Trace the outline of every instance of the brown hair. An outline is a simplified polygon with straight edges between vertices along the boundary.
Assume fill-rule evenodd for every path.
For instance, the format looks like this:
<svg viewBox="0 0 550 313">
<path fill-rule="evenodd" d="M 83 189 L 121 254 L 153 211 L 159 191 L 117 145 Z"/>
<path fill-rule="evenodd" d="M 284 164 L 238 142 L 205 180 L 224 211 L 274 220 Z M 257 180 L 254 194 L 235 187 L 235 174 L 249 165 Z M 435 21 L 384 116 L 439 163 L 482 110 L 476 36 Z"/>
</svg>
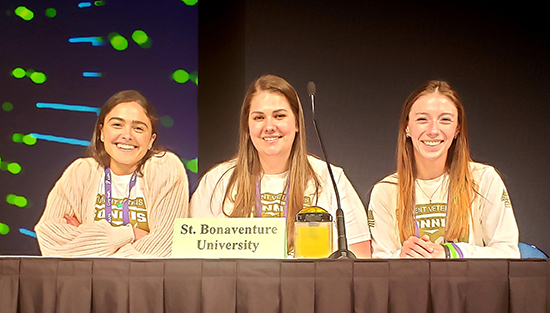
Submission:
<svg viewBox="0 0 550 313">
<path fill-rule="evenodd" d="M 97 118 L 92 139 L 88 148 L 88 154 L 104 167 L 110 166 L 110 158 L 105 149 L 104 144 L 101 140 L 101 129 L 103 126 L 106 115 L 116 106 L 121 103 L 134 102 L 139 104 L 144 110 L 152 125 L 152 134 L 158 134 L 158 118 L 154 109 L 150 102 L 140 93 L 134 90 L 125 90 L 117 93 L 110 97 L 101 108 L 98 118 Z M 164 150 L 157 145 L 158 138 L 154 141 L 152 146 L 138 164 L 136 171 L 138 175 L 142 176 L 142 168 L 145 162 L 154 155 Z"/>
<path fill-rule="evenodd" d="M 280 77 L 272 75 L 264 75 L 253 82 L 249 87 L 242 104 L 240 117 L 239 138 L 239 146 L 235 161 L 235 166 L 228 183 L 223 202 L 230 201 L 235 205 L 231 214 L 223 213 L 232 217 L 249 217 L 253 214 L 256 203 L 256 182 L 261 173 L 261 167 L 258 152 L 251 141 L 248 122 L 251 102 L 254 96 L 261 92 L 267 92 L 284 96 L 289 103 L 296 120 L 298 129 L 292 147 L 290 155 L 290 176 L 286 179 L 290 179 L 290 198 L 285 199 L 288 203 L 287 222 L 287 242 L 290 250 L 293 246 L 294 220 L 297 213 L 303 208 L 305 191 L 309 181 L 314 181 L 316 188 L 316 195 L 318 194 L 320 186 L 319 180 L 307 158 L 306 137 L 304 115 L 298 95 L 295 90 L 287 81 Z"/>
<path fill-rule="evenodd" d="M 399 123 L 399 130 L 397 152 L 397 165 L 398 189 L 396 212 L 401 243 L 414 234 L 415 224 L 414 212 L 415 202 L 415 181 L 416 173 L 414 153 L 414 149 L 411 139 L 406 137 L 406 130 L 409 120 L 409 115 L 412 105 L 421 97 L 436 92 L 450 99 L 457 108 L 458 116 L 457 136 L 449 148 L 445 165 L 445 169 L 449 176 L 449 191 L 447 209 L 447 218 L 445 236 L 445 240 L 454 241 L 468 234 L 471 211 L 470 205 L 476 192 L 475 186 L 469 168 L 471 160 L 468 139 L 468 135 L 465 111 L 462 103 L 455 90 L 445 81 L 431 80 L 409 95 L 403 107 Z"/>
</svg>

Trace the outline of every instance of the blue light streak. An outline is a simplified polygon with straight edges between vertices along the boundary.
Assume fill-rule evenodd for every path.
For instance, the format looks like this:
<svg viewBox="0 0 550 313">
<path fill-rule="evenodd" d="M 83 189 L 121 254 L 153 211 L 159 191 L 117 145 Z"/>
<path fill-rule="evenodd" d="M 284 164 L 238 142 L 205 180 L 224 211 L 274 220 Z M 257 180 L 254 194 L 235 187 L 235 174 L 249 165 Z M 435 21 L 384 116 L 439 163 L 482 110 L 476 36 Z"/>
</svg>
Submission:
<svg viewBox="0 0 550 313">
<path fill-rule="evenodd" d="M 30 230 L 22 228 L 19 229 L 20 233 L 21 233 L 28 236 L 35 238 L 37 238 L 36 233 Z"/>
<path fill-rule="evenodd" d="M 81 146 L 87 146 L 91 143 L 89 141 L 63 137 L 51 135 L 40 134 L 34 133 L 30 133 L 31 136 L 37 139 L 55 142 Z"/>
<path fill-rule="evenodd" d="M 68 39 L 68 41 L 71 43 L 90 43 L 94 46 L 101 46 L 105 44 L 103 38 L 101 37 L 73 37 Z"/>
<path fill-rule="evenodd" d="M 37 108 L 44 108 L 51 109 L 64 110 L 82 112 L 91 112 L 96 113 L 98 116 L 101 108 L 78 105 L 72 105 L 56 103 L 37 102 L 36 104 Z"/>
<path fill-rule="evenodd" d="M 97 72 L 83 72 L 83 77 L 101 77 L 102 75 L 101 73 Z"/>
<path fill-rule="evenodd" d="M 91 7 L 92 5 L 92 3 L 90 2 L 82 2 L 78 4 L 78 7 L 81 8 Z"/>
</svg>

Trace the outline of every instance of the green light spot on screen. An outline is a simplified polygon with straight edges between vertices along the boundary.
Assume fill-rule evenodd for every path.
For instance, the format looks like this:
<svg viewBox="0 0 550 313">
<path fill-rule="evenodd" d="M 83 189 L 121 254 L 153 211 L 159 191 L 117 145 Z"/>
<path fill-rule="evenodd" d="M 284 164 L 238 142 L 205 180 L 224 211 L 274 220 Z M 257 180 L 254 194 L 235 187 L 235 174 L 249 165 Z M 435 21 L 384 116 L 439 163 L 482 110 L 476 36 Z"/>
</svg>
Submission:
<svg viewBox="0 0 550 313">
<path fill-rule="evenodd" d="M 37 84 L 41 84 L 45 82 L 46 80 L 47 79 L 45 74 L 41 72 L 33 72 L 30 76 L 31 80 L 35 83 Z"/>
<path fill-rule="evenodd" d="M 151 39 L 144 31 L 140 30 L 135 30 L 132 35 L 132 39 L 139 45 L 143 48 L 149 49 L 152 45 L 152 41 Z"/>
<path fill-rule="evenodd" d="M 0 235 L 4 235 L 8 234 L 10 230 L 9 226 L 5 224 L 0 222 Z"/>
<path fill-rule="evenodd" d="M 184 70 L 180 69 L 179 69 L 175 71 L 172 76 L 174 80 L 178 83 L 184 83 L 188 81 L 190 77 L 189 73 Z"/>
<path fill-rule="evenodd" d="M 12 204 L 13 205 L 15 201 L 15 199 L 17 196 L 13 194 L 8 194 L 6 198 L 6 200 L 8 204 Z"/>
<path fill-rule="evenodd" d="M 4 102 L 2 105 L 2 109 L 7 112 L 9 112 L 13 110 L 13 104 L 9 102 Z"/>
<path fill-rule="evenodd" d="M 141 45 L 147 42 L 148 38 L 148 36 L 144 31 L 140 30 L 137 30 L 132 33 L 132 38 L 137 44 Z"/>
<path fill-rule="evenodd" d="M 169 116 L 164 116 L 159 120 L 161 121 L 161 125 L 165 127 L 172 127 L 174 123 L 173 119 Z"/>
<path fill-rule="evenodd" d="M 197 86 L 198 84 L 198 73 L 196 72 L 192 72 L 188 75 L 190 75 L 190 78 L 189 79 L 195 83 Z"/>
<path fill-rule="evenodd" d="M 19 196 L 15 199 L 14 204 L 15 205 L 21 208 L 26 207 L 28 203 L 27 199 L 24 197 Z"/>
<path fill-rule="evenodd" d="M 115 50 L 122 51 L 128 48 L 128 42 L 126 38 L 121 35 L 117 33 L 112 33 L 110 34 L 109 35 L 109 40 L 112 46 Z"/>
<path fill-rule="evenodd" d="M 34 13 L 30 10 L 27 8 L 23 6 L 20 6 L 15 9 L 15 14 L 21 18 L 26 21 L 29 21 L 33 19 L 34 17 Z"/>
<path fill-rule="evenodd" d="M 7 203 L 17 206 L 21 208 L 25 207 L 28 205 L 28 201 L 25 197 L 12 194 L 8 194 L 6 198 Z"/>
<path fill-rule="evenodd" d="M 13 142 L 18 143 L 19 143 L 23 142 L 23 138 L 24 136 L 22 134 L 18 133 L 14 133 L 12 137 Z"/>
<path fill-rule="evenodd" d="M 94 4 L 96 6 L 102 6 L 106 3 L 103 1 L 95 1 Z"/>
<path fill-rule="evenodd" d="M 26 134 L 28 135 L 23 136 L 23 142 L 28 145 L 35 145 L 37 141 L 37 139 L 30 134 Z"/>
<path fill-rule="evenodd" d="M 145 49 L 151 48 L 152 44 L 152 42 L 151 38 L 147 38 L 149 39 L 144 43 L 140 45 L 143 48 L 147 48 Z"/>
<path fill-rule="evenodd" d="M 26 73 L 24 69 L 20 68 L 16 68 L 12 71 L 12 75 L 15 77 L 20 79 L 21 78 L 25 77 Z"/>
<path fill-rule="evenodd" d="M 52 8 L 48 8 L 47 10 L 46 8 L 45 14 L 46 16 L 51 18 L 55 17 L 57 13 L 56 9 Z"/>
<path fill-rule="evenodd" d="M 22 169 L 20 165 L 18 163 L 12 162 L 14 163 L 9 163 L 7 166 L 7 170 L 11 173 L 15 175 L 20 173 Z"/>
<path fill-rule="evenodd" d="M 183 158 L 180 158 L 186 168 L 190 171 L 194 173 L 198 173 L 198 158 L 193 159 L 191 160 L 187 160 Z"/>
<path fill-rule="evenodd" d="M 183 1 L 186 5 L 191 6 L 195 6 L 193 5 L 197 4 L 198 0 L 182 0 L 182 3 Z"/>
</svg>

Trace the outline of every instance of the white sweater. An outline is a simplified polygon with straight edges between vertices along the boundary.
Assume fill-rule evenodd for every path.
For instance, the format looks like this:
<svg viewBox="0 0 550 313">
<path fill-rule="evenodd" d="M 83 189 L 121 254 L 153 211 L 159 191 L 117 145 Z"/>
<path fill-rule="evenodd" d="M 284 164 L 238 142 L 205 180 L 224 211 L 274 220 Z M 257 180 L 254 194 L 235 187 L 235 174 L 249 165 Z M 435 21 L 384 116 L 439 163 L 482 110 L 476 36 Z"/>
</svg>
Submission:
<svg viewBox="0 0 550 313">
<path fill-rule="evenodd" d="M 106 220 L 94 221 L 94 205 L 104 168 L 92 158 L 77 159 L 65 171 L 48 196 L 45 210 L 35 229 L 42 254 L 46 256 L 68 256 L 165 257 L 171 254 L 172 239 L 174 219 L 188 216 L 188 182 L 186 173 L 182 163 L 175 154 L 168 152 L 151 158 L 145 163 L 140 184 L 147 206 L 149 234 L 133 243 L 133 231 L 130 225 L 117 227 L 110 225 Z M 64 219 L 64 215 L 73 215 L 82 223 L 77 227 L 68 224 Z"/>
<path fill-rule="evenodd" d="M 504 183 L 493 167 L 487 165 L 471 162 L 470 166 L 473 178 L 478 188 L 479 195 L 476 196 L 472 204 L 472 217 L 470 225 L 468 242 L 460 242 L 456 243 L 466 258 L 519 258 L 518 240 L 519 234 L 511 203 Z M 397 175 L 393 174 L 385 178 L 373 188 L 368 209 L 369 223 L 372 236 L 373 257 L 384 258 L 399 257 L 401 246 L 396 216 L 397 182 Z M 426 196 L 417 186 L 416 190 L 417 208 L 428 203 Z M 446 188 L 442 194 L 443 199 L 437 199 L 446 203 Z M 435 197 L 442 191 L 435 191 Z"/>
</svg>

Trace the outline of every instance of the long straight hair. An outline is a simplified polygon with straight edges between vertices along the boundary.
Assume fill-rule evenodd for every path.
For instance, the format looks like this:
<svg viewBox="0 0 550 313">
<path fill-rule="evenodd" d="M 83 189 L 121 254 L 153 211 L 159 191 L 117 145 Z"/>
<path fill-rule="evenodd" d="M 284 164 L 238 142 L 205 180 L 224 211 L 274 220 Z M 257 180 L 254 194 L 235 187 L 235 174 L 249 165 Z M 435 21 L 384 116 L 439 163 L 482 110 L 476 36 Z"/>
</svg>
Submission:
<svg viewBox="0 0 550 313">
<path fill-rule="evenodd" d="M 317 196 L 320 189 L 319 180 L 307 158 L 305 124 L 303 110 L 298 95 L 293 87 L 283 78 L 273 75 L 264 75 L 253 82 L 249 87 L 242 104 L 240 116 L 239 139 L 239 146 L 235 161 L 235 166 L 228 183 L 223 201 L 224 215 L 232 217 L 249 217 L 253 215 L 256 204 L 256 185 L 262 171 L 258 153 L 251 140 L 248 122 L 251 102 L 254 96 L 261 92 L 266 92 L 284 96 L 289 103 L 297 124 L 297 130 L 289 158 L 290 164 L 289 168 L 290 174 L 288 178 L 290 182 L 290 199 L 287 194 L 286 200 L 288 204 L 287 221 L 287 242 L 289 250 L 293 248 L 294 221 L 296 214 L 303 208 L 304 200 L 304 193 L 310 180 L 314 182 L 316 188 L 315 192 Z M 233 209 L 229 214 L 225 210 L 225 205 L 228 201 L 234 204 Z"/>
<path fill-rule="evenodd" d="M 471 215 L 471 203 L 476 192 L 469 166 L 471 160 L 468 139 L 468 132 L 464 107 L 456 91 L 445 81 L 432 80 L 410 94 L 403 107 L 399 123 L 399 129 L 397 155 L 398 190 L 396 212 L 401 243 L 415 234 L 415 219 L 414 215 L 415 201 L 415 187 L 416 167 L 414 155 L 414 149 L 411 139 L 406 137 L 406 130 L 409 120 L 409 114 L 412 106 L 420 97 L 436 92 L 450 99 L 457 108 L 458 116 L 458 124 L 457 129 L 458 133 L 449 148 L 445 165 L 445 169 L 449 176 L 449 182 L 446 230 L 444 239 L 448 241 L 455 241 L 466 236 L 469 230 L 469 223 Z"/>
<path fill-rule="evenodd" d="M 137 166 L 136 172 L 138 176 L 142 176 L 142 169 L 145 162 L 154 155 L 164 151 L 157 143 L 158 141 L 158 118 L 152 105 L 140 92 L 133 90 L 125 90 L 117 93 L 110 97 L 101 108 L 98 118 L 97 118 L 92 139 L 88 148 L 88 153 L 100 164 L 105 168 L 110 166 L 111 157 L 110 157 L 105 149 L 104 142 L 101 141 L 101 130 L 103 126 L 106 115 L 114 109 L 118 105 L 122 103 L 134 102 L 140 105 L 144 110 L 152 125 L 152 134 L 157 134 L 157 138 L 153 141 L 153 145 L 139 162 Z"/>
</svg>

